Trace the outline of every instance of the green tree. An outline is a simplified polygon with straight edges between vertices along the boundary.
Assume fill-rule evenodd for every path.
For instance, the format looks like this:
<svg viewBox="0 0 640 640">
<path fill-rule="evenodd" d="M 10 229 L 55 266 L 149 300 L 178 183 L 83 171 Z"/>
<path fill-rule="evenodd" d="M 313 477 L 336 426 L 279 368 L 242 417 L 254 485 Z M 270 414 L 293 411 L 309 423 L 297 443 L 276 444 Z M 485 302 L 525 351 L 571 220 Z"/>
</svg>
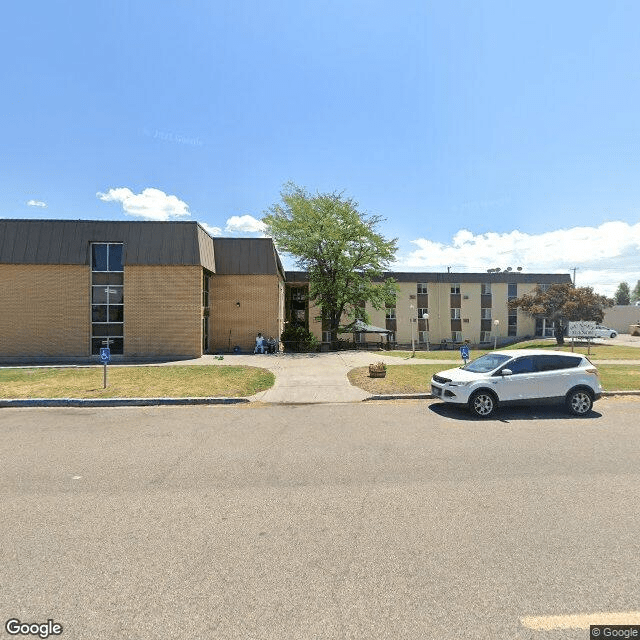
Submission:
<svg viewBox="0 0 640 640">
<path fill-rule="evenodd" d="M 575 288 L 571 283 L 550 285 L 545 292 L 538 286 L 532 293 L 526 294 L 517 299 L 513 300 L 509 303 L 512 308 L 518 308 L 534 317 L 551 319 L 554 324 L 556 341 L 558 345 L 564 344 L 564 330 L 568 322 L 582 320 L 602 322 L 604 317 L 604 309 L 613 305 L 614 300 L 595 293 L 591 287 Z"/>
<path fill-rule="evenodd" d="M 631 302 L 634 303 L 638 301 L 640 301 L 640 280 L 638 280 L 631 294 Z"/>
<path fill-rule="evenodd" d="M 625 282 L 621 282 L 618 287 L 614 295 L 615 304 L 620 305 L 626 305 L 630 304 L 630 292 L 629 285 Z"/>
<path fill-rule="evenodd" d="M 369 301 L 375 309 L 380 309 L 393 300 L 396 290 L 393 279 L 382 280 L 383 273 L 394 259 L 397 248 L 397 239 L 387 240 L 377 230 L 382 217 L 363 213 L 358 210 L 358 203 L 338 192 L 309 194 L 305 189 L 288 182 L 281 193 L 281 201 L 270 207 L 263 220 L 266 226 L 266 233 L 272 237 L 278 249 L 295 257 L 298 267 L 309 273 L 309 298 L 321 308 L 332 343 L 336 341 L 343 315 L 354 321 L 359 318 L 368 321 L 360 305 L 361 301 Z"/>
</svg>

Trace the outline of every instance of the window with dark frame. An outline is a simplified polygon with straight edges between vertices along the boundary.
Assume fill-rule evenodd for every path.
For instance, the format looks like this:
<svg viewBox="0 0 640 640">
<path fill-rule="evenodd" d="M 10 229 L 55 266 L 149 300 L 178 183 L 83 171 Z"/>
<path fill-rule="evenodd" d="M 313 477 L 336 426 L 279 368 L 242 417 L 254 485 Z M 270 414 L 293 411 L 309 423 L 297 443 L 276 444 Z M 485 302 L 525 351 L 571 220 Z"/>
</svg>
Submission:
<svg viewBox="0 0 640 640">
<path fill-rule="evenodd" d="M 98 355 L 102 347 L 109 347 L 112 354 L 123 355 L 124 298 L 123 291 L 123 243 L 91 243 L 91 355 Z"/>
<path fill-rule="evenodd" d="M 512 337 L 517 335 L 517 313 L 510 313 L 508 316 L 508 336 Z"/>
</svg>

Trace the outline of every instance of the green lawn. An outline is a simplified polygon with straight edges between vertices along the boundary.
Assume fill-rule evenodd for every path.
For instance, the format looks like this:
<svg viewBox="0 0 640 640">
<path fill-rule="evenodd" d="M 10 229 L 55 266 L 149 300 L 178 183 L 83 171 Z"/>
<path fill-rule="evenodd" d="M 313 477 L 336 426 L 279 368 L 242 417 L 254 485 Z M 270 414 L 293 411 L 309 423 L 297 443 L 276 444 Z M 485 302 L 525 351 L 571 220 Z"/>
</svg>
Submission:
<svg viewBox="0 0 640 640">
<path fill-rule="evenodd" d="M 351 384 L 371 393 L 380 394 L 430 393 L 430 381 L 433 374 L 446 369 L 447 365 L 440 364 L 408 365 L 388 365 L 386 378 L 369 378 L 368 367 L 361 367 L 351 370 L 348 375 Z M 599 365 L 598 369 L 602 386 L 605 391 L 640 390 L 640 365 Z"/>
<path fill-rule="evenodd" d="M 272 387 L 275 381 L 274 374 L 264 369 L 245 366 L 142 366 L 126 367 L 108 366 L 108 387 L 103 389 L 103 367 L 73 368 L 0 368 L 0 398 L 52 398 L 173 397 L 245 397 Z"/>
<path fill-rule="evenodd" d="M 575 352 L 586 355 L 592 360 L 640 360 L 640 348 L 607 344 L 591 344 L 588 355 L 588 348 L 586 343 L 576 342 L 574 346 Z M 505 350 L 516 349 L 540 349 L 559 350 L 571 352 L 571 343 L 568 339 L 563 347 L 558 346 L 555 341 L 538 339 L 519 343 L 508 347 L 500 348 Z M 454 351 L 416 351 L 415 358 L 431 360 L 449 360 L 462 363 L 459 348 Z M 388 351 L 384 355 L 402 358 L 408 358 L 412 355 L 410 351 Z M 470 350 L 470 356 L 472 360 L 491 351 L 492 350 Z"/>
</svg>

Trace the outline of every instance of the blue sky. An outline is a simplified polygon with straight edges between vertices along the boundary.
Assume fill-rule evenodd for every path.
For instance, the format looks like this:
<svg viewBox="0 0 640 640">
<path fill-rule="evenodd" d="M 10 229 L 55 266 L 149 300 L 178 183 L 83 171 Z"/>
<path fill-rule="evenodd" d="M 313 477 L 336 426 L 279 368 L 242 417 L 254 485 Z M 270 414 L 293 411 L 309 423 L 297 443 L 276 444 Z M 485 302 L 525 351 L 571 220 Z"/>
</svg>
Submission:
<svg viewBox="0 0 640 640">
<path fill-rule="evenodd" d="M 399 238 L 397 270 L 474 270 L 521 265 L 525 271 L 564 271 L 577 266 L 577 283 L 611 294 L 620 280 L 640 280 L 640 128 L 637 121 L 640 98 L 640 4 L 634 0 L 599 2 L 448 2 L 355 0 L 303 2 L 296 1 L 64 2 L 25 1 L 4 6 L 0 34 L 1 76 L 0 217 L 110 219 L 195 219 L 221 235 L 259 234 L 259 220 L 289 179 L 312 191 L 343 191 L 358 201 L 363 210 L 386 217 L 383 233 Z"/>
</svg>

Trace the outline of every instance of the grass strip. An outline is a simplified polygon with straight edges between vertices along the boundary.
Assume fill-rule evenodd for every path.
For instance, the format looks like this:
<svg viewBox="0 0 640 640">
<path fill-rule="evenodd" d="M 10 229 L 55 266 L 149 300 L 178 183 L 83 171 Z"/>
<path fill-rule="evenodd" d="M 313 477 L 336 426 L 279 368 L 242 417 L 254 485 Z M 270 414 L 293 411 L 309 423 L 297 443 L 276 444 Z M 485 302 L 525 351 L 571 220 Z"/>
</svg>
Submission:
<svg viewBox="0 0 640 640">
<path fill-rule="evenodd" d="M 574 352 L 585 355 L 591 360 L 640 360 L 640 348 L 608 344 L 591 344 L 590 349 L 585 342 L 574 342 Z M 571 352 L 571 342 L 568 338 L 563 346 L 557 345 L 555 341 L 545 340 L 534 340 L 521 342 L 498 350 L 524 349 L 536 349 L 555 350 Z M 462 362 L 459 349 L 454 350 L 436 351 L 416 351 L 415 357 L 419 359 L 434 360 L 450 360 L 454 362 Z M 401 358 L 407 358 L 411 356 L 411 351 L 388 351 L 383 355 Z M 471 349 L 469 358 L 473 360 L 493 350 L 486 350 Z"/>
<path fill-rule="evenodd" d="M 160 366 L 108 367 L 108 388 L 103 388 L 103 367 L 75 368 L 56 368 L 0 369 L 0 397 L 20 399 L 29 398 L 107 398 L 120 397 L 124 398 L 183 397 L 242 397 L 249 396 L 272 387 L 276 377 L 266 369 L 246 366 L 201 366 L 185 365 L 181 366 Z"/>
<path fill-rule="evenodd" d="M 361 367 L 353 369 L 347 374 L 351 384 L 373 394 L 393 394 L 430 393 L 430 382 L 432 375 L 446 369 L 446 365 L 438 364 L 427 364 L 410 366 L 396 365 L 388 365 L 386 378 L 369 378 L 368 367 Z M 640 365 L 599 365 L 598 369 L 602 386 L 605 391 L 619 391 L 640 390 Z"/>
</svg>

